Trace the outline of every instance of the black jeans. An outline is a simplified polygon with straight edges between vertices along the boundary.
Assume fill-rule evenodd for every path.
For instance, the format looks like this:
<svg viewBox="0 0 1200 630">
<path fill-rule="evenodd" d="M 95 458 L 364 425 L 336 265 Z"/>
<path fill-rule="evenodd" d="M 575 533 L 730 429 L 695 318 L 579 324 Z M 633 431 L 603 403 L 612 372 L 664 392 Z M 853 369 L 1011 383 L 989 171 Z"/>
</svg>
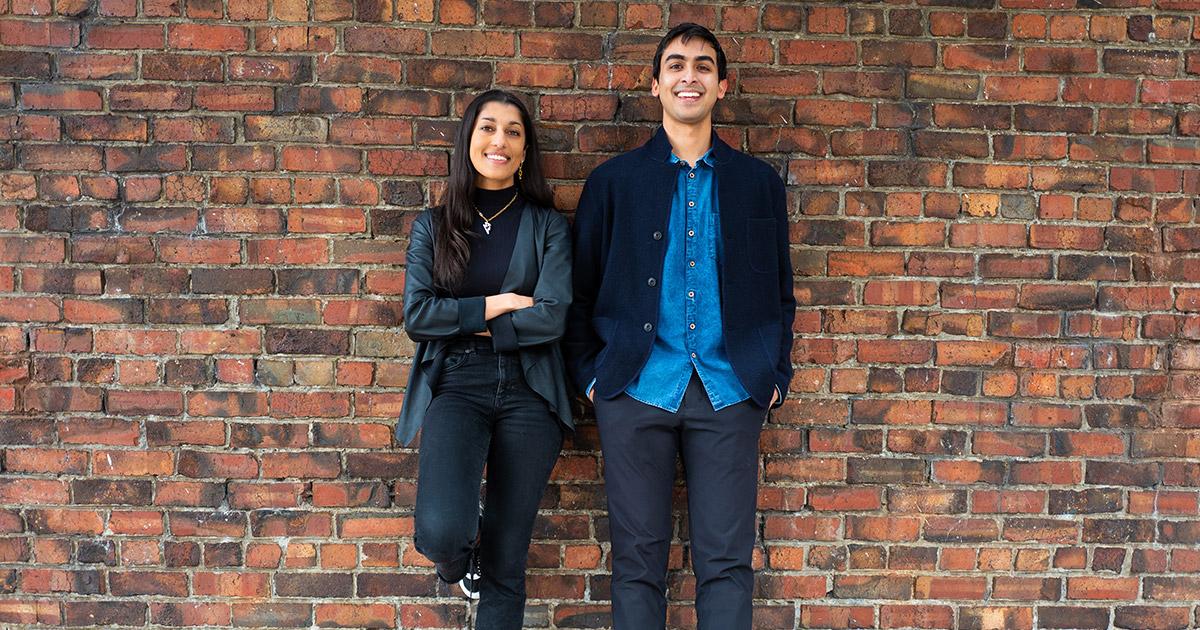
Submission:
<svg viewBox="0 0 1200 630">
<path fill-rule="evenodd" d="M 747 400 L 715 412 L 698 377 L 693 373 L 678 412 L 672 413 L 638 401 L 624 394 L 612 400 L 594 400 L 603 453 L 611 538 L 613 621 L 614 630 L 661 630 L 666 626 L 666 576 L 672 528 L 671 503 L 677 456 L 682 457 L 687 482 L 688 517 L 692 562 L 696 577 L 696 608 L 699 630 L 750 630 L 752 622 L 753 569 L 752 557 L 756 535 L 756 506 L 759 436 L 768 411 Z"/>
<path fill-rule="evenodd" d="M 418 551 L 456 576 L 460 576 L 479 537 L 482 578 L 476 624 L 478 630 L 520 630 L 524 616 L 526 559 L 538 506 L 562 445 L 564 431 L 545 401 L 526 385 L 518 354 L 493 352 L 490 339 L 460 341 L 448 348 L 443 371 L 423 424 L 419 450 L 419 471 L 415 518 L 415 543 Z M 487 484 L 483 522 L 479 532 L 479 496 L 485 463 L 487 467 Z"/>
</svg>

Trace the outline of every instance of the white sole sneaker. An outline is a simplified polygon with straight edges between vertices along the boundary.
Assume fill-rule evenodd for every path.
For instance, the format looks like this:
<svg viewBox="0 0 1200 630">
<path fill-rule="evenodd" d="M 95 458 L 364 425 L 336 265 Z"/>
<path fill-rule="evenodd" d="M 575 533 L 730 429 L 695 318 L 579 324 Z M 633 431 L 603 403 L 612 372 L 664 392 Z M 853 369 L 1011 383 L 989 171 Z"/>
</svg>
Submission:
<svg viewBox="0 0 1200 630">
<path fill-rule="evenodd" d="M 479 590 L 479 583 L 481 576 L 473 566 L 468 572 L 458 583 L 459 588 L 468 599 L 474 600 L 478 600 L 480 596 Z"/>
</svg>

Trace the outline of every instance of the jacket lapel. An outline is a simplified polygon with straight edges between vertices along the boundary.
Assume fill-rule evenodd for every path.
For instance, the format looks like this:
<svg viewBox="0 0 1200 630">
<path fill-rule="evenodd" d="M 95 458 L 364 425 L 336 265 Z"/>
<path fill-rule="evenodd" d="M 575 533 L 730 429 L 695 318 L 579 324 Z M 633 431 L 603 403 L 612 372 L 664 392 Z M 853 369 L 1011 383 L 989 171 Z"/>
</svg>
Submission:
<svg viewBox="0 0 1200 630">
<path fill-rule="evenodd" d="M 537 259 L 541 249 L 536 242 L 536 236 L 534 226 L 534 209 L 528 206 L 523 208 L 522 215 L 509 265 L 502 283 L 502 292 L 532 293 L 532 286 L 527 286 L 530 278 L 536 278 L 540 263 Z"/>
<path fill-rule="evenodd" d="M 714 184 L 718 205 L 717 211 L 723 244 L 722 251 L 728 256 L 730 247 L 740 232 L 739 228 L 744 229 L 745 224 L 742 205 L 743 200 L 739 199 L 737 193 L 737 186 L 728 163 L 716 162 L 714 170 Z"/>
<path fill-rule="evenodd" d="M 651 182 L 648 190 L 640 189 L 637 193 L 644 193 L 645 197 L 636 201 L 636 206 L 646 208 L 646 212 L 638 217 L 646 231 L 666 231 L 669 222 L 672 203 L 675 191 L 678 168 L 669 161 L 672 149 L 664 129 L 660 127 L 652 138 L 642 148 L 643 152 L 646 181 Z"/>
</svg>

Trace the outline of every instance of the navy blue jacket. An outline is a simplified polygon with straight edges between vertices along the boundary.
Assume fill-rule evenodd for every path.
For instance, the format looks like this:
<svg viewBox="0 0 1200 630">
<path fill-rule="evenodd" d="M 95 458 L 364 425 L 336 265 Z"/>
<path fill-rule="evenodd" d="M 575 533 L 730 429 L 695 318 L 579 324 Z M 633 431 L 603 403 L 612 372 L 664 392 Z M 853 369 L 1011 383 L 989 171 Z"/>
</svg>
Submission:
<svg viewBox="0 0 1200 630">
<path fill-rule="evenodd" d="M 569 310 L 564 347 L 571 376 L 581 392 L 595 379 L 594 395 L 610 399 L 622 393 L 643 368 L 655 339 L 659 314 L 659 288 L 664 262 L 667 228 L 678 168 L 668 162 L 672 146 L 661 127 L 646 145 L 607 161 L 593 171 L 584 186 L 574 224 L 573 300 Z M 792 325 L 795 313 L 784 184 L 776 172 L 762 161 L 732 149 L 714 133 L 713 147 L 723 255 L 719 265 L 724 343 L 735 373 L 753 400 L 765 408 L 777 388 L 786 395 L 791 375 Z"/>
</svg>

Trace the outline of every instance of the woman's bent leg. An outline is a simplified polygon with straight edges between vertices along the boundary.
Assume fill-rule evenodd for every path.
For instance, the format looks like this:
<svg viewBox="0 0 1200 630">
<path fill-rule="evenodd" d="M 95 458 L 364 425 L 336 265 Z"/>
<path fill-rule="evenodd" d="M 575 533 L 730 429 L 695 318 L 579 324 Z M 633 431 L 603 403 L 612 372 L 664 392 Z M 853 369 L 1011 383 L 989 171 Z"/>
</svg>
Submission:
<svg viewBox="0 0 1200 630">
<path fill-rule="evenodd" d="M 476 391 L 442 388 L 432 402 L 423 423 L 419 451 L 419 466 L 414 539 L 417 550 L 438 565 L 438 573 L 445 581 L 456 582 L 465 574 L 478 533 L 480 485 L 491 439 L 490 404 L 486 409 Z"/>
</svg>

